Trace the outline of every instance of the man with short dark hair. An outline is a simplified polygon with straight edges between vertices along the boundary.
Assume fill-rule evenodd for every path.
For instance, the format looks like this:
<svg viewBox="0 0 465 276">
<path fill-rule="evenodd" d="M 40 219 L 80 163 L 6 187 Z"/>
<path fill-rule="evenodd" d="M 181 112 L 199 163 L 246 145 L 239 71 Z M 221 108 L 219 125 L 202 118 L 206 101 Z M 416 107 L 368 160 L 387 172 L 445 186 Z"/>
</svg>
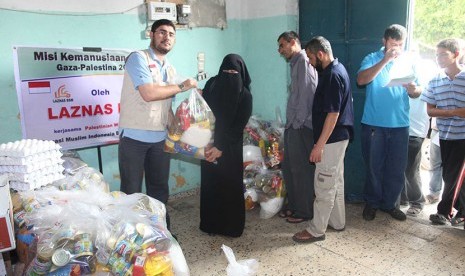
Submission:
<svg viewBox="0 0 465 276">
<path fill-rule="evenodd" d="M 305 47 L 306 53 L 311 63 L 320 74 L 312 111 L 313 130 L 315 143 L 308 160 L 316 164 L 314 183 L 315 187 L 314 215 L 307 228 L 293 236 L 293 240 L 300 243 L 307 243 L 324 240 L 326 230 L 328 226 L 338 231 L 345 230 L 344 171 L 344 157 L 349 141 L 353 139 L 353 128 L 354 120 L 353 101 L 349 77 L 345 67 L 333 55 L 329 41 L 323 37 L 319 36 L 311 39 Z"/>
<path fill-rule="evenodd" d="M 369 221 L 374 219 L 378 209 L 388 213 L 395 219 L 403 221 L 407 216 L 399 209 L 397 202 L 405 183 L 405 171 L 407 164 L 407 154 L 409 131 L 409 97 L 419 97 L 421 90 L 414 81 L 392 86 L 388 84 L 395 70 L 391 70 L 402 55 L 407 34 L 405 27 L 394 23 L 385 30 L 383 40 L 384 46 L 378 51 L 367 55 L 363 60 L 357 76 L 357 85 L 366 86 L 366 98 L 361 124 L 362 153 L 366 167 L 366 176 L 364 194 L 366 203 L 363 213 L 363 218 Z M 402 65 L 411 67 L 414 75 L 413 64 Z"/>
<path fill-rule="evenodd" d="M 121 191 L 129 194 L 141 192 L 142 180 L 145 174 L 146 194 L 166 204 L 169 196 L 169 188 L 168 184 L 169 176 L 170 158 L 169 153 L 164 152 L 164 146 L 168 121 L 173 116 L 171 106 L 172 96 L 197 86 L 197 82 L 193 79 L 188 79 L 179 84 L 175 84 L 176 71 L 166 58 L 175 43 L 176 33 L 174 24 L 169 20 L 161 19 L 153 23 L 150 34 L 150 45 L 148 49 L 131 53 L 126 61 L 120 105 L 120 137 L 118 158 L 121 181 Z M 168 229 L 170 225 L 169 217 L 167 212 L 166 219 Z"/>
<path fill-rule="evenodd" d="M 291 83 L 289 89 L 289 93 L 286 110 L 286 121 L 284 135 L 284 159 L 282 165 L 283 176 L 287 191 L 287 204 L 279 214 L 280 217 L 286 218 L 287 222 L 292 223 L 300 223 L 308 220 L 313 217 L 313 207 L 314 189 L 313 184 L 314 172 L 314 168 L 307 159 L 313 146 L 312 117 L 312 111 L 313 98 L 317 84 L 317 74 L 315 69 L 309 63 L 304 50 L 302 51 L 299 36 L 293 31 L 288 31 L 281 34 L 278 38 L 278 52 L 289 62 L 291 69 Z"/>
</svg>

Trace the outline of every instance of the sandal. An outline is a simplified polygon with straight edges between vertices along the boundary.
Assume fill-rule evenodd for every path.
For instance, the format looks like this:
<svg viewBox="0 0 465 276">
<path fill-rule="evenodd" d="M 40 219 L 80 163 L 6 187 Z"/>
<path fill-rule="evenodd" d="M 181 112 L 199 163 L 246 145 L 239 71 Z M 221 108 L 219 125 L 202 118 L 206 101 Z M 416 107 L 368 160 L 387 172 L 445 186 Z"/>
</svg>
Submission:
<svg viewBox="0 0 465 276">
<path fill-rule="evenodd" d="M 287 218 L 293 215 L 293 212 L 290 210 L 281 210 L 278 215 L 279 217 L 283 218 Z"/>
<path fill-rule="evenodd" d="M 292 238 L 295 242 L 302 243 L 313 243 L 313 242 L 325 240 L 325 236 L 323 233 L 323 235 L 319 237 L 315 237 L 310 234 L 307 230 L 303 230 L 303 231 L 296 233 Z"/>
<path fill-rule="evenodd" d="M 433 204 L 438 202 L 439 200 L 439 196 L 433 195 L 434 194 L 429 194 L 425 197 L 427 204 Z"/>
<path fill-rule="evenodd" d="M 419 215 L 422 211 L 422 208 L 413 206 L 410 206 L 406 213 L 408 215 L 415 217 Z"/>
<path fill-rule="evenodd" d="M 301 223 L 305 221 L 308 221 L 308 218 L 305 218 L 299 217 L 293 214 L 294 215 L 292 215 L 288 217 L 287 216 L 286 222 L 291 223 L 297 224 L 295 223 Z"/>
<path fill-rule="evenodd" d="M 457 216 L 455 216 L 450 220 L 451 226 L 459 226 L 464 225 L 465 221 L 465 218 Z"/>
</svg>

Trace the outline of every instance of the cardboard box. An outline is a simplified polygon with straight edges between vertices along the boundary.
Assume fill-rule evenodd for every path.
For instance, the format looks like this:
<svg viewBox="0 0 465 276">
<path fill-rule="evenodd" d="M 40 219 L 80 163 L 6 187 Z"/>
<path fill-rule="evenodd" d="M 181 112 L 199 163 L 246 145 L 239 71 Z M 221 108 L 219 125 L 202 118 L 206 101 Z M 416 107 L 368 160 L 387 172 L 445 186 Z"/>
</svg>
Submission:
<svg viewBox="0 0 465 276">
<path fill-rule="evenodd" d="M 12 216 L 12 205 L 10 197 L 10 192 L 7 175 L 0 175 L 0 252 L 12 250 L 16 248 L 14 236 L 14 232 Z"/>
<path fill-rule="evenodd" d="M 5 264 L 3 258 L 2 254 L 0 252 L 0 276 L 7 276 L 7 272 Z"/>
</svg>

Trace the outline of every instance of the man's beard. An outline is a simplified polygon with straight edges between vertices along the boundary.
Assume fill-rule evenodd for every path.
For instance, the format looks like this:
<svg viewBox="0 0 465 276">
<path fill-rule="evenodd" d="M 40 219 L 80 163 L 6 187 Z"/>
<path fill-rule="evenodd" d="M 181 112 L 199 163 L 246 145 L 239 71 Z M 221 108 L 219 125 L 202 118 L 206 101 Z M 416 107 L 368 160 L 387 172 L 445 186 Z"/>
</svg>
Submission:
<svg viewBox="0 0 465 276">
<path fill-rule="evenodd" d="M 167 49 L 160 46 L 161 45 L 163 44 L 163 40 L 160 44 L 158 44 L 159 46 L 156 45 L 154 41 L 152 44 L 152 47 L 160 53 L 164 55 L 168 54 L 171 49 Z"/>
</svg>

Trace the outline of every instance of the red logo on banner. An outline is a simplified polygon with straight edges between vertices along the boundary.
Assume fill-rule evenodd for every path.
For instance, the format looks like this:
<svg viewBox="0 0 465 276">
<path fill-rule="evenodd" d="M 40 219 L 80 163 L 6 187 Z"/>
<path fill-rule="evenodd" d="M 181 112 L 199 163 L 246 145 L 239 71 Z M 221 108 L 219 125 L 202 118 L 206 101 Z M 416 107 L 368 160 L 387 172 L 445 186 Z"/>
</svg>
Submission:
<svg viewBox="0 0 465 276">
<path fill-rule="evenodd" d="M 66 90 L 65 85 L 61 85 L 55 93 L 55 98 L 59 99 L 60 98 L 70 98 L 71 96 L 71 94 Z"/>
</svg>

